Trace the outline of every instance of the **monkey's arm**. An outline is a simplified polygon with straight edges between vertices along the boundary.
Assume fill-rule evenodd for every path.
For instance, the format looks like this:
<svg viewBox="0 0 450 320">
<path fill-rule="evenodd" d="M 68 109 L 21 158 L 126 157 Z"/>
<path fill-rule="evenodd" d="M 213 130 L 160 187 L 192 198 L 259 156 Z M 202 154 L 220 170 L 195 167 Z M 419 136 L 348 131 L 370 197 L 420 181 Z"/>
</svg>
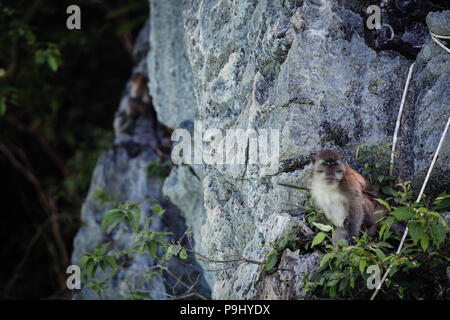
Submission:
<svg viewBox="0 0 450 320">
<path fill-rule="evenodd" d="M 346 223 L 345 227 L 346 227 L 348 234 L 348 239 L 350 244 L 354 243 L 353 237 L 358 238 L 364 216 L 364 211 L 361 199 L 360 201 L 356 200 L 351 203 L 350 202 L 348 219 L 343 223 Z"/>
</svg>

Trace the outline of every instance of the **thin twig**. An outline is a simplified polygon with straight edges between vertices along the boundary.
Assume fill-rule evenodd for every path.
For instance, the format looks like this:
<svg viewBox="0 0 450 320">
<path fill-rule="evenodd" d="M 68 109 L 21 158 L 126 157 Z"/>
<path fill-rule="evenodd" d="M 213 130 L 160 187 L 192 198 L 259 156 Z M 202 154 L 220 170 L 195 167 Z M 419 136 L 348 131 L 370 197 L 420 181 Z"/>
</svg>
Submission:
<svg viewBox="0 0 450 320">
<path fill-rule="evenodd" d="M 20 271 L 24 265 L 37 241 L 41 236 L 42 232 L 46 229 L 52 220 L 48 219 L 38 227 L 35 233 L 31 239 L 28 243 L 27 247 L 20 261 L 17 265 L 14 270 L 15 270 L 12 277 L 6 285 L 3 291 L 2 296 L 6 297 L 10 288 L 14 285 L 20 274 Z M 58 218 L 71 218 L 73 217 L 60 215 Z"/>
<path fill-rule="evenodd" d="M 450 49 L 445 46 L 439 39 L 450 39 L 450 36 L 443 36 L 435 34 L 434 33 L 430 31 L 431 36 L 432 40 L 442 48 L 448 52 L 449 53 L 450 53 Z"/>
<path fill-rule="evenodd" d="M 8 159 L 14 168 L 20 172 L 35 188 L 39 198 L 43 206 L 47 208 L 49 217 L 51 223 L 53 234 L 57 244 L 61 261 L 58 261 L 59 265 L 66 266 L 69 264 L 69 261 L 66 248 L 63 240 L 61 234 L 58 221 L 58 211 L 54 202 L 51 198 L 47 196 L 42 188 L 38 179 L 31 171 L 18 161 L 14 155 L 7 146 L 0 142 L 0 152 L 4 154 Z M 61 287 L 65 287 L 65 281 L 61 277 L 60 282 Z"/>
<path fill-rule="evenodd" d="M 413 68 L 415 64 L 415 62 L 414 61 L 409 68 L 408 74 L 403 93 L 399 110 L 397 118 L 396 125 L 394 132 L 391 155 L 389 173 L 390 176 L 393 176 L 394 160 L 395 154 L 394 154 L 396 147 L 398 137 L 398 133 L 400 125 L 401 117 L 403 110 L 408 90 L 409 84 L 411 79 Z"/>
<path fill-rule="evenodd" d="M 240 262 L 244 262 L 261 265 L 265 265 L 265 262 L 248 259 L 239 255 L 235 255 L 239 258 L 235 259 L 229 260 L 215 260 L 207 257 L 193 250 L 187 249 L 185 250 L 191 252 L 195 255 L 203 259 L 204 260 L 214 263 L 227 263 Z"/>
<path fill-rule="evenodd" d="M 165 266 L 161 265 L 158 265 L 161 269 L 165 271 L 171 276 L 178 282 L 187 289 L 188 289 L 188 292 L 191 292 L 197 296 L 204 300 L 208 300 L 209 299 L 200 293 L 193 290 L 193 287 L 196 285 L 194 284 L 190 286 L 182 280 Z"/>
<path fill-rule="evenodd" d="M 70 174 L 66 167 L 63 159 L 61 155 L 53 148 L 48 140 L 44 138 L 38 130 L 38 126 L 35 125 L 27 126 L 23 124 L 17 119 L 13 115 L 8 115 L 4 118 L 19 131 L 24 132 L 29 134 L 38 141 L 38 142 L 44 150 L 54 162 L 59 169 L 64 178 L 70 177 Z"/>
<path fill-rule="evenodd" d="M 134 45 L 133 38 L 131 32 L 126 32 L 119 36 L 125 48 L 130 55 L 132 54 L 134 49 Z M 97 5 L 101 7 L 103 11 L 107 14 L 113 11 L 115 9 L 107 2 L 109 1 L 97 0 L 90 0 L 90 2 Z M 117 25 L 119 25 L 122 23 L 122 20 L 118 17 L 113 18 Z"/>
</svg>

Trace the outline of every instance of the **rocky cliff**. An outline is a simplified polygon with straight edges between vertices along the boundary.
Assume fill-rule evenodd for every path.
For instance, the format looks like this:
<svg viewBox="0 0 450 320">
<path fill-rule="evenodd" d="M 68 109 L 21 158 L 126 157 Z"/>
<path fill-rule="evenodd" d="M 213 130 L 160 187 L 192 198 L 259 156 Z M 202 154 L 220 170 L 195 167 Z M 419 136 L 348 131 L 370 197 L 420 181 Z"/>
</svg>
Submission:
<svg viewBox="0 0 450 320">
<path fill-rule="evenodd" d="M 259 1 L 203 0 L 151 0 L 148 56 L 138 68 L 148 68 L 149 85 L 156 118 L 139 117 L 131 134 L 117 133 L 115 147 L 99 159 L 90 191 L 82 212 L 85 225 L 76 237 L 73 262 L 102 239 L 99 224 L 107 208 L 101 208 L 90 198 L 96 186 L 119 192 L 121 200 L 141 200 L 150 196 L 164 199 L 171 222 L 154 226 L 165 230 L 176 226 L 181 233 L 185 227 L 191 230 L 197 251 L 217 261 L 238 255 L 257 261 L 264 261 L 264 245 L 290 234 L 304 230 L 302 212 L 295 208 L 306 196 L 294 187 L 304 187 L 312 158 L 320 149 L 329 148 L 339 151 L 351 166 L 357 167 L 354 157 L 355 146 L 364 142 L 383 144 L 391 142 L 398 110 L 409 67 L 415 61 L 415 65 L 399 133 L 395 172 L 402 180 L 411 179 L 417 188 L 423 180 L 450 111 L 450 55 L 431 40 L 428 29 L 445 36 L 450 34 L 450 11 L 429 13 L 425 24 L 416 23 L 396 34 L 404 48 L 410 45 L 409 51 L 378 45 L 382 34 L 368 32 L 364 13 L 368 3 L 357 1 L 308 0 Z M 156 128 L 162 125 L 172 129 L 183 128 L 194 135 L 214 129 L 225 137 L 227 130 L 250 129 L 258 136 L 275 131 L 279 136 L 279 150 L 270 144 L 269 153 L 279 152 L 275 170 L 263 171 L 268 165 L 251 158 L 254 140 L 242 135 L 239 141 L 245 161 L 231 165 L 218 163 L 182 164 L 173 167 L 163 186 L 146 178 L 144 166 L 156 159 L 155 144 L 161 143 Z M 219 271 L 203 271 L 205 282 L 198 289 L 216 299 L 292 299 L 304 297 L 301 282 L 303 275 L 317 266 L 321 256 L 317 253 L 303 254 L 286 250 L 281 262 L 282 271 L 264 277 L 261 265 L 248 263 L 233 264 Z M 450 140 L 446 139 L 426 191 L 450 190 Z M 145 270 L 152 261 L 145 259 L 131 262 L 130 273 Z M 123 296 L 119 277 L 111 291 L 111 297 Z M 129 241 L 121 234 L 113 237 L 119 244 Z M 164 282 L 155 280 L 154 287 L 164 292 Z M 384 17 L 393 19 L 387 9 Z M 203 263 L 204 270 L 212 265 Z"/>
</svg>

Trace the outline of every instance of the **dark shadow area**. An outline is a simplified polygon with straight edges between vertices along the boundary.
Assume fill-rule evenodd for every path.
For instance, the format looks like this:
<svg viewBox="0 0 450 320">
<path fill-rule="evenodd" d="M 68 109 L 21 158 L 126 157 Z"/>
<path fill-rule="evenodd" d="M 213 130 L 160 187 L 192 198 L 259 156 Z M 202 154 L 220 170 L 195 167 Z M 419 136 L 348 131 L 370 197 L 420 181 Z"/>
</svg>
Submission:
<svg viewBox="0 0 450 320">
<path fill-rule="evenodd" d="M 2 221 L 0 225 L 0 299 L 40 299 L 69 297 L 65 287 L 65 269 L 69 264 L 73 238 L 80 225 L 80 209 L 87 190 L 99 154 L 111 146 L 113 136 L 112 123 L 126 82 L 131 73 L 133 43 L 138 32 L 148 18 L 148 3 L 144 1 L 76 1 L 81 10 L 81 30 L 67 30 L 66 21 L 69 16 L 65 9 L 75 1 L 5 1 L 0 0 L 0 29 L 5 31 L 0 33 L 0 169 L 2 209 Z"/>
</svg>

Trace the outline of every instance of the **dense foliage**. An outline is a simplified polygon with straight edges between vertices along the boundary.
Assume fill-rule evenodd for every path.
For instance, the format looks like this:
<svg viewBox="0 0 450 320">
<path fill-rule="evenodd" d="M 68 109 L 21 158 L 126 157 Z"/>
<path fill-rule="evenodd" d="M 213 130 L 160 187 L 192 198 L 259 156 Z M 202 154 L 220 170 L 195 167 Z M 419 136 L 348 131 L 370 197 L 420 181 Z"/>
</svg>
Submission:
<svg viewBox="0 0 450 320">
<path fill-rule="evenodd" d="M 448 287 L 447 270 L 450 254 L 450 232 L 448 231 L 447 220 L 443 215 L 450 207 L 450 196 L 444 192 L 434 199 L 428 199 L 424 194 L 420 201 L 416 202 L 409 182 L 399 183 L 392 187 L 387 183 L 393 179 L 385 179 L 388 175 L 390 154 L 389 145 L 381 146 L 362 145 L 357 148 L 358 160 L 364 162 L 364 174 L 382 193 L 384 199 L 375 199 L 385 207 L 388 214 L 380 220 L 379 236 L 371 240 L 366 233 L 351 246 L 344 239 L 335 246 L 331 242 L 332 225 L 326 221 L 322 212 L 315 210 L 313 205 L 303 207 L 308 213 L 307 219 L 313 229 L 319 230 L 312 242 L 312 246 L 317 246 L 324 254 L 318 269 L 304 278 L 305 288 L 315 295 L 323 297 L 368 299 L 372 295 L 374 279 L 381 278 L 391 264 L 392 268 L 378 296 L 385 299 L 448 299 L 447 293 Z M 398 255 L 396 252 L 403 234 L 390 230 L 394 224 L 408 225 L 409 231 L 404 244 Z M 367 162 L 371 156 L 374 162 Z M 378 272 L 379 276 L 375 277 L 373 272 Z M 323 228 L 326 224 L 330 228 Z M 365 150 L 360 154 L 361 149 Z"/>
<path fill-rule="evenodd" d="M 377 298 L 382 299 L 448 299 L 448 287 L 447 270 L 450 254 L 450 234 L 444 213 L 450 209 L 450 196 L 444 191 L 434 199 L 428 199 L 424 194 L 420 202 L 415 202 L 410 182 L 399 183 L 392 186 L 394 177 L 388 175 L 390 155 L 389 144 L 381 146 L 362 144 L 356 148 L 356 157 L 363 167 L 362 173 L 380 192 L 382 198 L 375 199 L 386 208 L 387 215 L 379 220 L 380 226 L 378 236 L 371 239 L 365 233 L 352 245 L 340 238 L 335 246 L 332 241 L 333 225 L 325 216 L 322 210 L 316 210 L 311 196 L 308 197 L 308 204 L 301 206 L 308 224 L 316 233 L 310 238 L 298 235 L 292 235 L 269 244 L 272 249 L 266 252 L 265 271 L 275 272 L 285 249 L 288 248 L 292 251 L 300 249 L 301 254 L 317 250 L 323 253 L 318 269 L 303 278 L 305 290 L 309 292 L 309 298 L 370 299 L 376 282 L 380 279 L 391 264 L 391 270 Z M 390 229 L 395 224 L 408 225 L 409 231 L 401 251 L 396 254 L 402 235 Z"/>
<path fill-rule="evenodd" d="M 148 17 L 148 1 L 130 1 L 125 4 L 120 1 L 60 1 L 38 0 L 30 1 L 0 0 L 0 90 L 0 172 L 2 191 L 3 220 L 0 226 L 0 240 L 2 244 L 0 259 L 9 263 L 2 263 L 0 275 L 0 298 L 17 298 L 60 297 L 65 294 L 65 270 L 69 263 L 73 236 L 79 227 L 79 215 L 81 203 L 85 196 L 98 155 L 111 144 L 113 116 L 132 66 L 131 52 L 136 35 Z M 81 9 L 81 30 L 68 30 L 66 26 L 66 7 L 76 3 Z"/>
<path fill-rule="evenodd" d="M 170 272 L 167 261 L 173 256 L 177 256 L 182 259 L 186 259 L 187 255 L 186 248 L 182 247 L 180 243 L 168 242 L 167 237 L 174 234 L 171 232 L 166 232 L 150 231 L 150 226 L 153 218 L 152 213 L 160 217 L 166 212 L 159 204 L 155 203 L 156 199 L 151 198 L 140 202 L 129 202 L 121 204 L 116 203 L 114 208 L 106 213 L 102 221 L 102 230 L 109 234 L 120 225 L 130 228 L 133 234 L 133 242 L 128 248 L 119 251 L 113 250 L 110 242 L 105 242 L 95 249 L 90 253 L 86 253 L 80 260 L 79 265 L 82 271 L 82 277 L 83 281 L 87 281 L 87 287 L 95 291 L 100 299 L 104 290 L 109 287 L 111 281 L 116 272 L 121 268 L 126 268 L 128 260 L 121 257 L 133 258 L 135 259 L 144 254 L 149 254 L 151 258 L 157 262 L 154 266 L 149 267 L 149 271 L 142 275 L 140 279 L 135 286 L 129 285 L 130 295 L 124 298 L 132 300 L 146 298 L 152 298 L 152 294 L 141 287 L 145 282 L 155 277 L 160 277 L 164 271 Z M 149 201 L 154 203 L 150 206 L 151 212 L 145 216 L 145 223 L 142 227 L 140 223 L 142 215 L 140 207 L 142 204 Z M 99 279 L 97 271 L 100 268 L 103 273 L 109 275 L 104 280 Z M 96 196 L 100 201 L 109 201 L 104 196 L 100 197 Z M 126 279 L 128 283 L 130 279 Z"/>
<path fill-rule="evenodd" d="M 368 299 L 373 292 L 367 284 L 373 274 L 374 266 L 378 268 L 381 277 L 391 264 L 392 268 L 387 279 L 382 288 L 379 298 L 390 299 L 445 299 L 448 285 L 446 267 L 449 261 L 449 235 L 446 219 L 441 215 L 442 211 L 449 207 L 450 195 L 443 193 L 432 202 L 421 201 L 420 203 L 411 202 L 410 198 L 412 194 L 409 183 L 397 185 L 397 190 L 393 190 L 394 197 L 386 199 L 385 205 L 390 213 L 380 222 L 381 226 L 377 239 L 369 239 L 365 233 L 354 245 L 348 246 L 346 242 L 336 246 L 331 244 L 330 236 L 327 232 L 321 231 L 316 235 L 314 245 L 319 245 L 320 249 L 325 253 L 316 272 L 312 273 L 305 279 L 306 288 L 315 294 L 320 296 L 331 297 Z M 401 234 L 393 232 L 390 228 L 395 223 L 403 223 L 408 225 L 409 231 L 403 247 L 397 256 L 396 250 L 400 242 Z"/>
</svg>

